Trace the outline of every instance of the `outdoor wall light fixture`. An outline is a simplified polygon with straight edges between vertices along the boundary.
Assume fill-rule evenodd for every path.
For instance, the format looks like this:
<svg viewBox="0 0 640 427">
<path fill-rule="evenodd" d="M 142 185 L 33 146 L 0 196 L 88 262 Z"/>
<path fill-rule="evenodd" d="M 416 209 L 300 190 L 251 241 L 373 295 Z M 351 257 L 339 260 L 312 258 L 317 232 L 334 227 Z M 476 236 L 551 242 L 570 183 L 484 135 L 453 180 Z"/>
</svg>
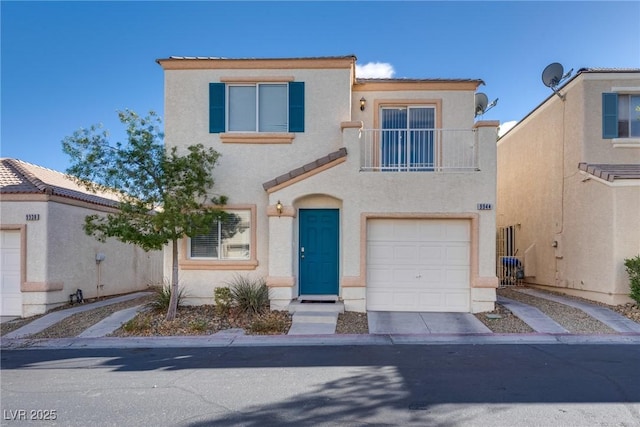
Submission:
<svg viewBox="0 0 640 427">
<path fill-rule="evenodd" d="M 366 100 L 363 96 L 360 100 L 360 110 L 363 111 L 365 110 Z"/>
<path fill-rule="evenodd" d="M 276 205 L 276 209 L 278 213 L 279 217 L 281 215 L 283 211 L 283 206 L 279 199 Z"/>
</svg>

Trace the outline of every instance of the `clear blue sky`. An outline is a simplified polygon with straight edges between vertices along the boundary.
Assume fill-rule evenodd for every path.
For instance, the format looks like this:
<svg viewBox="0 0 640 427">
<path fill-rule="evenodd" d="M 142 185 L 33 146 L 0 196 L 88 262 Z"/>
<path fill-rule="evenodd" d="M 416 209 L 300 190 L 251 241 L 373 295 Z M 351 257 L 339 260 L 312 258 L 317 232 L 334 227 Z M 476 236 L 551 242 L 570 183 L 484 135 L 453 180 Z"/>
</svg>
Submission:
<svg viewBox="0 0 640 427">
<path fill-rule="evenodd" d="M 487 84 L 479 89 L 500 103 L 483 117 L 504 122 L 521 119 L 551 94 L 541 81 L 542 69 L 551 62 L 561 62 L 566 70 L 587 67 L 640 67 L 640 2 L 516 2 L 456 2 L 385 2 L 379 1 L 333 2 L 151 2 L 59 2 L 1 1 L 1 156 L 16 158 L 62 171 L 70 165 L 61 148 L 61 139 L 82 127 L 101 122 L 117 138 L 123 133 L 115 111 L 127 108 L 143 113 L 153 109 L 163 115 L 163 71 L 154 60 L 172 56 L 279 57 L 332 56 L 356 54 L 360 66 L 374 61 L 392 65 L 395 77 L 432 78 L 481 78 Z"/>
</svg>

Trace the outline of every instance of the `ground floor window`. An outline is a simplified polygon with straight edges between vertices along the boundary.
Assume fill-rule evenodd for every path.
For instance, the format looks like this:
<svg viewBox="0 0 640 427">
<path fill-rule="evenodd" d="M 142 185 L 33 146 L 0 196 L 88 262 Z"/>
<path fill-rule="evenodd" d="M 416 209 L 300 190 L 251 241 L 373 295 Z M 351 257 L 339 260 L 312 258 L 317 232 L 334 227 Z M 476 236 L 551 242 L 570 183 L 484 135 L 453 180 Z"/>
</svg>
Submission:
<svg viewBox="0 0 640 427">
<path fill-rule="evenodd" d="M 191 259 L 224 260 L 249 260 L 251 255 L 251 237 L 252 229 L 251 219 L 252 215 L 250 210 L 229 210 L 213 221 L 207 233 L 195 236 L 189 239 L 188 246 L 189 251 L 188 256 Z"/>
</svg>

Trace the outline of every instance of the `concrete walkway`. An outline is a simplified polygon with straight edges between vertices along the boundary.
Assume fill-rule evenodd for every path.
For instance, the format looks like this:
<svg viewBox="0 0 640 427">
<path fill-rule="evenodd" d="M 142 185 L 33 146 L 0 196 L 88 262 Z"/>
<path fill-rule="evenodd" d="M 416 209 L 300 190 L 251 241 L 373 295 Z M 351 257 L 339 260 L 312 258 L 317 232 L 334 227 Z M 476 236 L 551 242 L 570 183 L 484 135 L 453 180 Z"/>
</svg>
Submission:
<svg viewBox="0 0 640 427">
<path fill-rule="evenodd" d="M 122 325 L 131 320 L 139 313 L 147 309 L 145 304 L 118 311 L 87 329 L 77 336 L 80 338 L 90 338 L 105 337 L 121 327 Z"/>
<path fill-rule="evenodd" d="M 289 312 L 293 314 L 292 319 L 292 324 L 287 335 L 318 335 L 335 334 L 339 314 L 344 312 L 344 303 L 337 301 L 335 302 L 303 303 L 295 301 L 289 304 Z"/>
<path fill-rule="evenodd" d="M 342 303 L 330 304 L 295 304 L 290 309 L 293 313 L 293 323 L 288 335 L 264 336 L 246 336 L 241 329 L 221 331 L 213 335 L 188 337 L 148 337 L 114 338 L 107 335 L 135 316 L 144 306 L 132 307 L 115 313 L 73 338 L 33 340 L 24 337 L 37 333 L 74 314 L 148 295 L 148 292 L 136 293 L 94 303 L 81 305 L 48 314 L 2 337 L 2 349 L 34 348 L 48 349 L 57 348 L 117 348 L 156 347 L 201 347 L 311 345 L 389 345 L 412 344 L 629 344 L 640 345 L 640 325 L 606 308 L 534 290 L 518 290 L 518 291 L 578 308 L 613 328 L 619 334 L 572 334 L 536 308 L 498 295 L 498 302 L 533 328 L 537 333 L 523 334 L 494 334 L 471 313 L 417 313 L 395 312 L 368 312 L 369 334 L 357 335 L 335 335 L 338 314 L 344 310 Z"/>
<path fill-rule="evenodd" d="M 590 316 L 605 324 L 615 331 L 624 333 L 629 332 L 636 333 L 640 333 L 640 324 L 639 324 L 616 312 L 605 307 L 553 294 L 548 293 L 534 289 L 526 288 L 528 289 L 513 289 L 519 292 L 536 297 L 556 302 L 582 310 Z"/>
<path fill-rule="evenodd" d="M 491 333 L 493 332 L 472 314 L 468 313 L 409 312 L 381 312 L 371 311 L 367 313 L 370 334 L 478 334 Z"/>
<path fill-rule="evenodd" d="M 509 310 L 516 316 L 528 324 L 531 328 L 540 333 L 561 334 L 567 334 L 570 332 L 564 328 L 537 308 L 517 301 L 500 296 L 497 296 L 497 302 Z"/>
<path fill-rule="evenodd" d="M 139 293 L 129 294 L 92 303 L 83 304 L 63 310 L 54 311 L 39 318 L 3 336 L 3 339 L 23 338 L 36 333 L 40 332 L 74 314 L 80 313 L 102 307 L 146 296 L 151 294 L 151 292 L 137 292 Z"/>
</svg>

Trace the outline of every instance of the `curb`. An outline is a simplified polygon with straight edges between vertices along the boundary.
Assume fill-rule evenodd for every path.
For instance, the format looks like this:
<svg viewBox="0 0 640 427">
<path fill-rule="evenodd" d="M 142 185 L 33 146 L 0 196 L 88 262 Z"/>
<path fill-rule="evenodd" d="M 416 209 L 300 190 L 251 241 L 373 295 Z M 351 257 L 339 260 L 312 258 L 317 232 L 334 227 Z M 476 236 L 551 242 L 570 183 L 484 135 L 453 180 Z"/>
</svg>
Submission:
<svg viewBox="0 0 640 427">
<path fill-rule="evenodd" d="M 1 350 L 52 349 L 75 349 L 186 348 L 203 347 L 208 348 L 262 346 L 350 346 L 393 345 L 499 345 L 527 344 L 602 345 L 640 345 L 640 333 L 599 334 L 589 335 L 532 333 L 528 334 L 443 334 L 421 335 L 400 334 L 336 335 L 293 335 L 249 336 L 238 333 L 219 333 L 207 336 L 143 337 L 120 338 L 114 337 L 89 338 L 29 339 L 2 339 Z"/>
</svg>

